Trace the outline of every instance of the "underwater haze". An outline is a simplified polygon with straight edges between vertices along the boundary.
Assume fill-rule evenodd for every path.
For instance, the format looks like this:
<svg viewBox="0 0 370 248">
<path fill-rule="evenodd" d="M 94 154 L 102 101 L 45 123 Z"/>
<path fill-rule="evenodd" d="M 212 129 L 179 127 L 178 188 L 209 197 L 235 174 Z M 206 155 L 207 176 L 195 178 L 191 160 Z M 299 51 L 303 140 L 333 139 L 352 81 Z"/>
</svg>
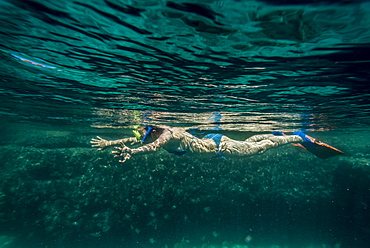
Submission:
<svg viewBox="0 0 370 248">
<path fill-rule="evenodd" d="M 368 248 L 370 240 L 370 1 L 360 0 L 279 0 L 187 0 L 74 0 L 0 0 L 0 167 L 0 248 L 106 248 L 324 248 Z M 255 156 L 225 159 L 218 156 L 208 159 L 170 154 L 163 150 L 134 157 L 125 163 L 119 163 L 108 148 L 101 151 L 91 147 L 90 140 L 98 136 L 110 140 L 133 136 L 132 129 L 139 125 L 166 125 L 189 128 L 198 137 L 217 132 L 241 141 L 255 134 L 267 134 L 273 131 L 302 131 L 343 151 L 344 155 L 321 159 L 298 147 L 286 145 Z"/>
</svg>

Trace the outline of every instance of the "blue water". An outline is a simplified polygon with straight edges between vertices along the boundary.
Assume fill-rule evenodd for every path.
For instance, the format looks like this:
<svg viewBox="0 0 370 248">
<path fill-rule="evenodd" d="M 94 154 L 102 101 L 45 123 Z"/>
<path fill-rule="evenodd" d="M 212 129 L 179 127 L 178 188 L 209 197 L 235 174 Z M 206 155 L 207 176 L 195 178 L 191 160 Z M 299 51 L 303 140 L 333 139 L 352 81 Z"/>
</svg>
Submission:
<svg viewBox="0 0 370 248">
<path fill-rule="evenodd" d="M 151 1 L 112 0 L 76 1 L 0 0 L 0 121 L 0 156 L 2 163 L 0 198 L 0 247 L 135 247 L 368 247 L 370 240 L 369 210 L 370 168 L 369 142 L 370 104 L 370 2 L 366 1 L 243 1 L 231 0 L 183 1 Z M 89 140 L 98 135 L 108 139 L 117 139 L 131 135 L 131 127 L 136 124 L 164 124 L 192 128 L 200 135 L 210 132 L 219 132 L 236 139 L 244 139 L 252 135 L 280 130 L 287 131 L 301 130 L 344 151 L 345 155 L 321 160 L 302 150 L 289 146 L 246 159 L 232 160 L 181 158 L 161 152 L 132 159 L 126 164 L 120 164 L 111 155 L 109 149 L 99 152 L 90 147 Z"/>
</svg>

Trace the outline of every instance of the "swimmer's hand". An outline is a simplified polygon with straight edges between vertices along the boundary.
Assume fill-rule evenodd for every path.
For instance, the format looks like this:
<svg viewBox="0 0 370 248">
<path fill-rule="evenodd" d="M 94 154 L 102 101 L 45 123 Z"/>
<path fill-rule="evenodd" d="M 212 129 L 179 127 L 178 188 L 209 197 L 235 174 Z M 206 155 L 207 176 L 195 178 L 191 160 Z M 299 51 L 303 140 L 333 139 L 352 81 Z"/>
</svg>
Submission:
<svg viewBox="0 0 370 248">
<path fill-rule="evenodd" d="M 99 150 L 99 151 L 104 149 L 106 147 L 110 145 L 108 140 L 106 140 L 98 136 L 97 135 L 97 139 L 95 139 L 93 138 L 90 142 L 92 145 L 92 147 L 101 147 L 97 149 Z"/>
<path fill-rule="evenodd" d="M 113 147 L 118 151 L 112 151 L 112 154 L 118 154 L 114 156 L 115 158 L 118 157 L 123 157 L 123 159 L 118 161 L 122 163 L 123 163 L 130 159 L 131 158 L 132 150 L 132 149 L 128 147 L 122 142 L 120 143 L 122 147 Z"/>
</svg>

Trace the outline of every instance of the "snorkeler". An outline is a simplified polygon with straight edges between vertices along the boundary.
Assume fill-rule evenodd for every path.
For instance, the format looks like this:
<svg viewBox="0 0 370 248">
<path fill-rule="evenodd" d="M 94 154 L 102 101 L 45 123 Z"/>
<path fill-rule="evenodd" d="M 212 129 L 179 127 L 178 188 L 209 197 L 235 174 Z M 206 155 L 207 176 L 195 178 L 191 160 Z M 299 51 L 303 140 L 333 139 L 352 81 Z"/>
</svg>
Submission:
<svg viewBox="0 0 370 248">
<path fill-rule="evenodd" d="M 108 146 L 117 145 L 121 145 L 121 147 L 115 147 L 116 151 L 113 151 L 114 157 L 121 157 L 120 162 L 125 162 L 134 155 L 147 153 L 156 151 L 163 147 L 167 152 L 179 155 L 183 155 L 187 153 L 193 154 L 212 155 L 216 155 L 223 158 L 234 157 L 248 156 L 262 153 L 271 148 L 287 144 L 295 145 L 307 150 L 321 158 L 326 158 L 337 155 L 343 154 L 343 152 L 309 136 L 302 132 L 298 131 L 292 133 L 292 135 L 286 135 L 281 132 L 273 132 L 273 134 L 269 134 L 255 135 L 243 141 L 238 141 L 221 134 L 209 134 L 200 139 L 191 134 L 182 128 L 172 127 L 162 125 L 160 126 L 142 126 L 133 131 L 135 137 L 131 137 L 118 140 L 110 141 L 103 139 L 99 136 L 95 139 L 91 140 L 92 147 L 99 147 L 98 150 L 101 150 Z M 145 144 L 137 148 L 126 147 L 126 143 L 134 144 L 138 143 Z"/>
</svg>

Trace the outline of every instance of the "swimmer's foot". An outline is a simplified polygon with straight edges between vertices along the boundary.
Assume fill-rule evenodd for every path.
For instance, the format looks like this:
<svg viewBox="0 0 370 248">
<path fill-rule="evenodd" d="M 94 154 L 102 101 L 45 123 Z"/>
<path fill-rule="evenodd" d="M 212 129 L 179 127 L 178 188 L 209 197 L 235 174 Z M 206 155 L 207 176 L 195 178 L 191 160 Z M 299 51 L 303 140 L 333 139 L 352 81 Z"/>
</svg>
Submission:
<svg viewBox="0 0 370 248">
<path fill-rule="evenodd" d="M 299 144 L 303 148 L 309 151 L 316 156 L 322 159 L 325 159 L 334 156 L 343 154 L 345 153 L 327 144 L 307 135 L 304 133 L 300 131 L 296 131 L 291 134 L 300 136 L 303 140 L 303 142 Z"/>
</svg>

